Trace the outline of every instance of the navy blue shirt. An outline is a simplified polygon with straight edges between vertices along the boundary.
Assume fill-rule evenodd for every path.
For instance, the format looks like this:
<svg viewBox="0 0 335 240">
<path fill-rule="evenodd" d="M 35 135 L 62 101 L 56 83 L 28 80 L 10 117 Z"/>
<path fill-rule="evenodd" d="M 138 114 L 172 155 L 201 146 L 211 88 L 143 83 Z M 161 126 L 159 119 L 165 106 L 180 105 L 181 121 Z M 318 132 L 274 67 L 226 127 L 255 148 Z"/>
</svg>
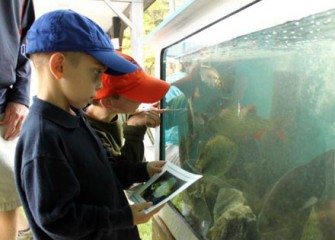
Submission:
<svg viewBox="0 0 335 240">
<path fill-rule="evenodd" d="M 18 190 L 31 227 L 34 233 L 34 239 L 46 240 L 51 239 L 87 239 L 91 240 L 98 239 L 120 239 L 124 240 L 139 239 L 137 228 L 133 224 L 132 213 L 125 195 L 123 189 L 131 183 L 145 181 L 149 178 L 145 163 L 133 164 L 123 161 L 109 161 L 106 154 L 99 140 L 94 134 L 83 115 L 82 111 L 76 110 L 77 116 L 72 115 L 61 109 L 37 98 L 35 98 L 23 126 L 17 147 L 15 163 L 15 170 Z"/>
</svg>

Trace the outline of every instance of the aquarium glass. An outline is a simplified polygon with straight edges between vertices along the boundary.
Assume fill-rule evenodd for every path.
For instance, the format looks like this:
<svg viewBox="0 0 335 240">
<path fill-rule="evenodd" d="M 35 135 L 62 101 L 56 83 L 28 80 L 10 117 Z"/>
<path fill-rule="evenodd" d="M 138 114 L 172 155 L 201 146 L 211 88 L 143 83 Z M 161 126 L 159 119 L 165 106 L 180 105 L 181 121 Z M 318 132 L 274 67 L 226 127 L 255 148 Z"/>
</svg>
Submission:
<svg viewBox="0 0 335 240">
<path fill-rule="evenodd" d="M 163 115 L 162 121 L 160 154 L 163 159 L 170 161 L 193 173 L 203 174 L 203 178 L 172 200 L 174 206 L 191 226 L 201 239 L 259 239 L 312 240 L 334 239 L 335 235 L 335 10 L 331 9 L 290 21 L 283 22 L 277 25 L 230 38 L 225 35 L 220 38 L 220 28 L 229 27 L 224 20 L 163 50 L 163 78 L 173 84 L 163 103 L 163 107 L 169 109 Z"/>
</svg>

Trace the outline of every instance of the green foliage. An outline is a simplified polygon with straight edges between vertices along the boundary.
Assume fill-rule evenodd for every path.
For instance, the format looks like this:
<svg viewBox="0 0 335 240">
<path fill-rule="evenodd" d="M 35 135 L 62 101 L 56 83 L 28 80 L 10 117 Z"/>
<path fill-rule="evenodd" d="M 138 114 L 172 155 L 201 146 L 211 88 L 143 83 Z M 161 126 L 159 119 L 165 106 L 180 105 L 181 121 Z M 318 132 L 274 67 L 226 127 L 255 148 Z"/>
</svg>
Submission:
<svg viewBox="0 0 335 240">
<path fill-rule="evenodd" d="M 159 1 L 155 1 L 155 3 L 150 6 L 144 14 L 144 32 L 146 36 L 148 34 L 163 21 L 169 13 L 169 1 L 167 0 L 161 0 Z M 144 48 L 144 67 L 145 69 L 149 74 L 154 75 L 155 54 L 154 50 L 149 46 Z"/>
<path fill-rule="evenodd" d="M 196 163 L 196 168 L 204 174 L 208 174 L 220 176 L 224 175 L 228 171 L 235 161 L 237 157 L 238 152 L 238 148 L 236 144 L 228 138 L 222 135 L 217 135 L 211 139 L 202 147 L 200 155 L 200 159 Z"/>
<path fill-rule="evenodd" d="M 163 22 L 165 18 L 169 15 L 169 0 L 156 0 L 144 13 L 144 35 L 148 34 L 162 22 Z M 155 69 L 155 53 L 153 49 L 149 46 L 144 48 L 144 66 L 143 66 L 147 73 L 154 75 Z M 124 36 L 122 45 L 123 53 L 130 54 L 131 45 L 130 36 L 130 31 L 128 27 L 124 32 Z M 175 5 L 177 9 L 188 0 L 175 0 Z"/>
<path fill-rule="evenodd" d="M 140 231 L 140 236 L 142 240 L 150 240 L 152 239 L 151 235 L 152 237 L 152 220 L 149 220 L 147 223 L 138 225 L 139 233 Z"/>
<path fill-rule="evenodd" d="M 144 13 L 144 34 L 146 35 L 149 33 L 163 21 L 169 13 L 169 0 L 160 0 L 154 2 Z M 155 58 L 154 51 L 150 47 L 144 48 L 144 68 L 149 74 L 154 75 L 154 64 Z M 122 46 L 123 52 L 130 55 L 131 43 L 130 38 L 131 34 L 130 30 L 128 27 L 124 32 L 124 36 Z"/>
<path fill-rule="evenodd" d="M 155 1 L 144 13 L 144 34 L 146 35 L 149 33 L 163 21 L 169 13 L 169 1 L 167 0 L 162 0 L 158 1 Z"/>
</svg>

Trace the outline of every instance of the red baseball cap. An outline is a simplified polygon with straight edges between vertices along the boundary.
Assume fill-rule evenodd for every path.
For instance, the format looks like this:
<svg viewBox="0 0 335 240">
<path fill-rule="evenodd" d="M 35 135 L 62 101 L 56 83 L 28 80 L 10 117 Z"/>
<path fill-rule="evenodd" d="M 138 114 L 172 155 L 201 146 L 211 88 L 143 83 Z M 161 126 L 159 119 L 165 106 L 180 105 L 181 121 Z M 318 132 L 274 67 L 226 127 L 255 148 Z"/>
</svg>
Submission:
<svg viewBox="0 0 335 240">
<path fill-rule="evenodd" d="M 153 77 L 146 73 L 143 69 L 139 68 L 139 69 L 130 73 L 116 76 L 117 75 L 109 75 L 104 73 L 102 76 L 102 83 L 103 87 L 97 92 L 95 99 L 99 99 L 111 96 L 111 95 L 116 94 L 134 101 L 137 101 L 143 103 L 152 103 L 161 100 L 165 95 L 170 88 L 170 84 L 160 79 Z M 129 61 L 133 63 L 138 66 L 139 65 L 134 59 L 127 55 L 118 51 L 115 52 L 120 55 Z"/>
</svg>

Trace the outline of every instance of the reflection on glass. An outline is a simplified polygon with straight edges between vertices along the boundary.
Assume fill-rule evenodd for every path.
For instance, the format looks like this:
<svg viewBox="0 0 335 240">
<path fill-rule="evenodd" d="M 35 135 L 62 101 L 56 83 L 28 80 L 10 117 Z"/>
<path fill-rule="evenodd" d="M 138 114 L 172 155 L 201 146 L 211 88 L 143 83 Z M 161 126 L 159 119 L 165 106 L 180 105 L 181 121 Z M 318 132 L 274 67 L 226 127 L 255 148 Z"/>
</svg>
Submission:
<svg viewBox="0 0 335 240">
<path fill-rule="evenodd" d="M 162 139 L 165 147 L 163 153 L 167 161 L 171 161 L 190 171 L 205 175 L 202 179 L 178 196 L 173 202 L 176 207 L 199 235 L 204 239 L 260 239 L 313 240 L 334 239 L 335 231 L 335 10 L 325 12 L 287 23 L 210 46 L 201 46 L 191 39 L 187 39 L 165 50 L 166 80 L 175 85 L 165 99 L 165 107 L 169 109 L 163 116 L 163 126 Z M 184 50 L 193 48 L 186 45 L 193 43 L 196 47 L 190 51 Z M 173 64 L 179 66 L 171 70 Z"/>
</svg>

